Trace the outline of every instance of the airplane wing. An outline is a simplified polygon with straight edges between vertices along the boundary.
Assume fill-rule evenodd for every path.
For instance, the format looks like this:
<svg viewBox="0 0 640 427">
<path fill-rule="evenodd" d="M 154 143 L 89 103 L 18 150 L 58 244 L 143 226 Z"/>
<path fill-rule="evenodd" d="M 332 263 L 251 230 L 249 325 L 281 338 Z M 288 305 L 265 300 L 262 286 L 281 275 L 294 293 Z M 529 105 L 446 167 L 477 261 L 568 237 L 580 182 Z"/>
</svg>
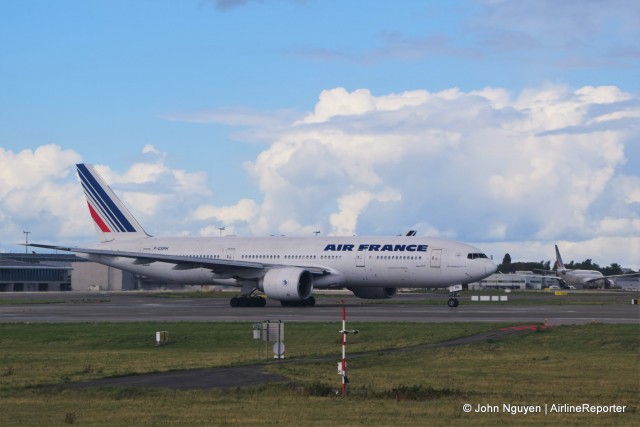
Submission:
<svg viewBox="0 0 640 427">
<path fill-rule="evenodd" d="M 636 273 L 630 273 L 617 275 L 613 275 L 598 277 L 586 280 L 585 282 L 593 282 L 607 279 L 623 277 L 629 277 L 636 276 L 640 275 L 640 271 Z"/>
<path fill-rule="evenodd" d="M 133 264 L 148 264 L 156 262 L 175 264 L 173 269 L 178 270 L 183 270 L 199 268 L 209 269 L 216 273 L 241 270 L 259 270 L 268 269 L 279 265 L 223 259 L 212 259 L 189 256 L 155 254 L 136 252 L 119 251 L 96 249 L 58 246 L 37 244 L 30 243 L 29 246 L 50 249 L 100 256 L 130 258 L 135 260 Z M 313 266 L 299 266 L 315 275 L 322 275 L 331 274 L 330 270 L 324 268 Z"/>
</svg>

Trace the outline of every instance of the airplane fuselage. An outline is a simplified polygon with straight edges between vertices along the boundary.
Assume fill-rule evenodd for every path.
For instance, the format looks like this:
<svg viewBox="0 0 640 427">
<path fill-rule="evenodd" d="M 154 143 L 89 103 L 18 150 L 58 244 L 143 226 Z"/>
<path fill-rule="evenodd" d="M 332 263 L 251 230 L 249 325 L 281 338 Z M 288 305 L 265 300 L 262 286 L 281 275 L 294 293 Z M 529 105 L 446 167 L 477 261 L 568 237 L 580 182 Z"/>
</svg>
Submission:
<svg viewBox="0 0 640 427">
<path fill-rule="evenodd" d="M 314 279 L 314 288 L 405 287 L 420 288 L 441 287 L 478 281 L 496 271 L 496 265 L 475 247 L 461 243 L 438 238 L 401 236 L 395 237 L 262 237 L 145 237 L 101 243 L 91 248 L 113 251 L 137 252 L 151 255 L 170 255 L 263 264 L 266 268 L 279 267 L 319 267 L 332 273 Z M 121 269 L 156 279 L 183 284 L 215 284 L 230 285 L 245 280 L 255 280 L 252 271 L 242 270 L 217 273 L 208 268 L 176 268 L 175 264 L 160 262 L 145 263 L 138 259 L 90 254 L 78 254 L 83 257 Z"/>
<path fill-rule="evenodd" d="M 594 281 L 607 280 L 611 281 L 611 279 L 606 279 L 601 272 L 594 270 L 564 270 L 557 272 L 558 277 L 562 279 L 567 285 L 576 286 L 586 286 Z"/>
</svg>

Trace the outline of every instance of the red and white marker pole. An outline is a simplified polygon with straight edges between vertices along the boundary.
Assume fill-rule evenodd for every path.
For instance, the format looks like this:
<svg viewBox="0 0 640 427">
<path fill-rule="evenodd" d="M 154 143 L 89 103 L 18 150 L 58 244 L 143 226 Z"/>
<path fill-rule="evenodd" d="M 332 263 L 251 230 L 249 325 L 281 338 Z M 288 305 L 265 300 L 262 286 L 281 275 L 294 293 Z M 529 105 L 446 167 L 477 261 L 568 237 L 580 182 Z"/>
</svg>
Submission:
<svg viewBox="0 0 640 427">
<path fill-rule="evenodd" d="M 358 330 L 346 330 L 346 310 L 344 305 L 344 301 L 341 300 L 342 306 L 342 328 L 339 332 L 341 333 L 342 359 L 341 360 L 342 394 L 343 397 L 347 395 L 349 391 L 349 382 L 347 374 L 346 365 L 346 335 L 349 333 L 358 333 Z"/>
</svg>

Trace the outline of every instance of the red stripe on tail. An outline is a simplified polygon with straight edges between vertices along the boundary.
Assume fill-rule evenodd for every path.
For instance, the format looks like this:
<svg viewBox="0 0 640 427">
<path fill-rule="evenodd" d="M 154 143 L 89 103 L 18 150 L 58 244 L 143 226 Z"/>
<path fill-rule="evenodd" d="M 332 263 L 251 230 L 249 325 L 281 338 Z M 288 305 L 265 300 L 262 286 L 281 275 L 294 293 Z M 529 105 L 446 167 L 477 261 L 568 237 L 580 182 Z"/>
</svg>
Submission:
<svg viewBox="0 0 640 427">
<path fill-rule="evenodd" d="M 102 219 L 97 213 L 94 209 L 89 202 L 87 202 L 91 216 L 102 232 L 112 232 Z"/>
</svg>

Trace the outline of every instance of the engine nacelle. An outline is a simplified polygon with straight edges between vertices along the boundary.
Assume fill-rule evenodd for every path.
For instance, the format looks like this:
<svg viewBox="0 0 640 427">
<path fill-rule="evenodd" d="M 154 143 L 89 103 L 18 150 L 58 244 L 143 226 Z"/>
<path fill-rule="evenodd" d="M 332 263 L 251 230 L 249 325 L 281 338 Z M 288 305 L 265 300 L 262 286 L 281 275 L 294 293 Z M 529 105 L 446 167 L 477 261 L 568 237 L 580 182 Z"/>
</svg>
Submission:
<svg viewBox="0 0 640 427">
<path fill-rule="evenodd" d="M 356 296 L 360 298 L 367 299 L 387 299 L 391 298 L 397 294 L 397 288 L 385 287 L 363 287 L 361 288 L 347 288 Z"/>
<path fill-rule="evenodd" d="M 308 299 L 311 295 L 313 290 L 313 277 L 310 272 L 301 268 L 293 267 L 287 267 L 285 268 L 276 268 L 268 270 L 259 283 L 259 289 L 271 298 L 281 301 L 299 301 Z"/>
</svg>

